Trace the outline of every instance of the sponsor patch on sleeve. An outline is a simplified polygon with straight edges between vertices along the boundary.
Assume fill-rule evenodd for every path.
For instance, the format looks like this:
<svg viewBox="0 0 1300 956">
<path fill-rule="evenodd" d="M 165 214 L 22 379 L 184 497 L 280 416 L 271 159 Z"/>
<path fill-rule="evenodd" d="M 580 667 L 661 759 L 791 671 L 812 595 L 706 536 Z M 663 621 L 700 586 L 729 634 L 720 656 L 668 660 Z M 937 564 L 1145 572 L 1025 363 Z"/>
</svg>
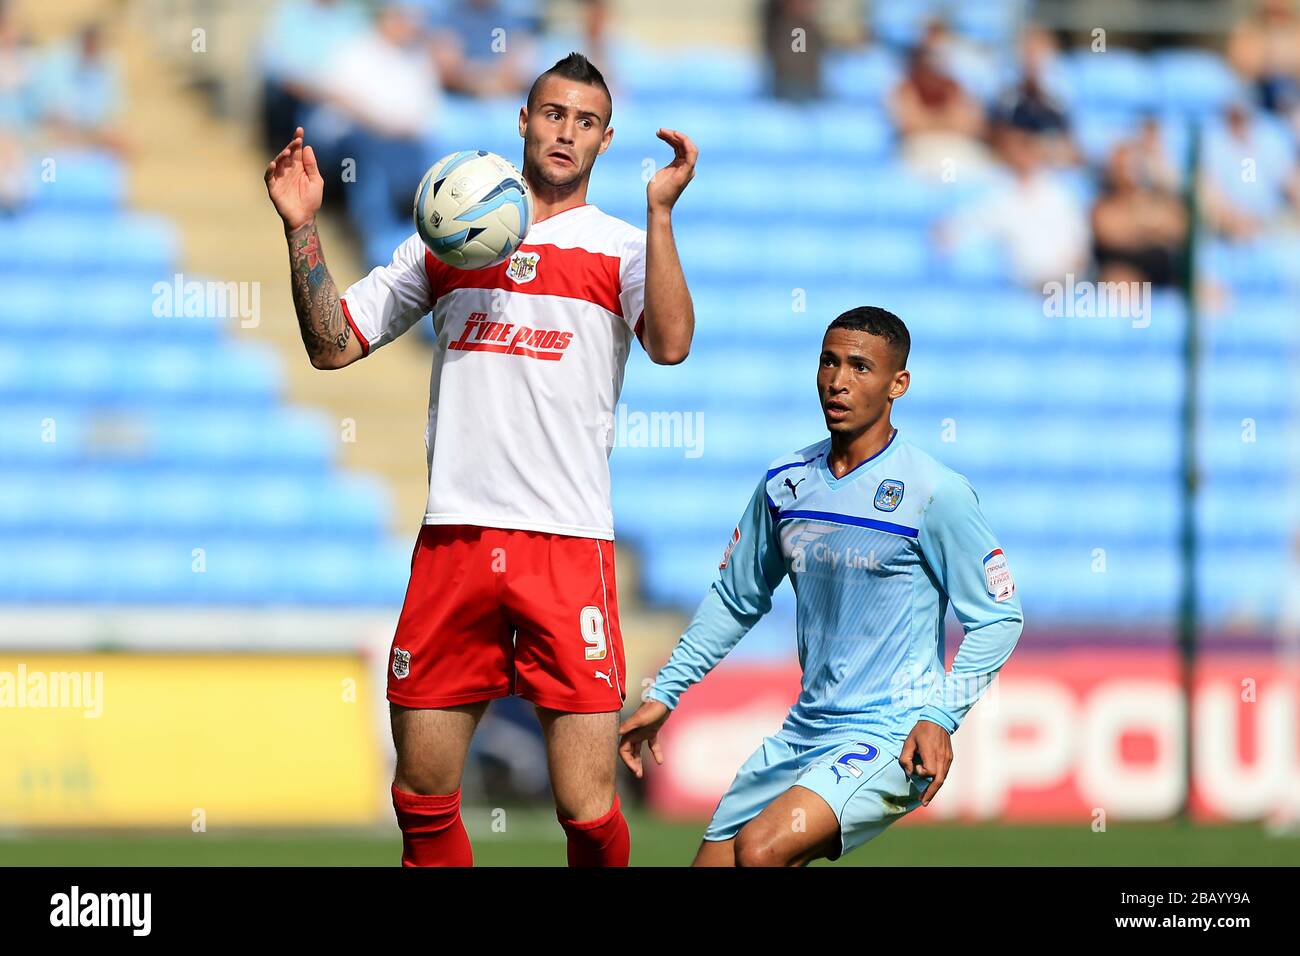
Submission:
<svg viewBox="0 0 1300 956">
<path fill-rule="evenodd" d="M 983 557 L 982 562 L 986 583 L 986 589 L 989 596 L 996 602 L 1004 602 L 1010 599 L 1015 593 L 1015 584 L 1004 552 L 999 548 L 992 551 Z"/>
<path fill-rule="evenodd" d="M 726 569 L 735 546 L 740 541 L 740 529 L 737 525 L 725 550 L 720 564 L 719 565 L 719 570 Z"/>
</svg>

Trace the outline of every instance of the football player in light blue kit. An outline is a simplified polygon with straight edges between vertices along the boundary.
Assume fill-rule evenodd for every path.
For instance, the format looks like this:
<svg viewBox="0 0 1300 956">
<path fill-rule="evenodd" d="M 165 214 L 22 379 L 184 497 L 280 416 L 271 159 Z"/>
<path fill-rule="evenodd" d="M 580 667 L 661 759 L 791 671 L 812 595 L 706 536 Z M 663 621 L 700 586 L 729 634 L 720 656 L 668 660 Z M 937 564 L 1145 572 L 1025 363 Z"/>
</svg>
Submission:
<svg viewBox="0 0 1300 956">
<path fill-rule="evenodd" d="M 802 690 L 780 730 L 764 741 L 740 769 L 708 826 L 694 865 L 804 865 L 819 857 L 836 858 L 878 835 L 893 821 L 929 802 L 943 783 L 952 760 L 951 735 L 1012 652 L 1022 629 L 1022 615 L 1010 569 L 966 479 L 899 437 L 890 420 L 891 405 L 908 390 L 910 337 L 903 321 L 883 309 L 862 306 L 835 318 L 824 336 L 817 385 L 830 438 L 774 461 L 756 489 L 720 565 L 720 573 L 638 710 L 620 728 L 622 758 L 638 777 L 642 775 L 641 744 L 647 741 L 657 763 L 664 759 L 656 735 L 685 690 L 703 678 L 770 609 L 772 594 L 787 574 L 795 591 Z M 965 633 L 950 673 L 944 670 L 944 617 L 950 601 Z"/>
</svg>

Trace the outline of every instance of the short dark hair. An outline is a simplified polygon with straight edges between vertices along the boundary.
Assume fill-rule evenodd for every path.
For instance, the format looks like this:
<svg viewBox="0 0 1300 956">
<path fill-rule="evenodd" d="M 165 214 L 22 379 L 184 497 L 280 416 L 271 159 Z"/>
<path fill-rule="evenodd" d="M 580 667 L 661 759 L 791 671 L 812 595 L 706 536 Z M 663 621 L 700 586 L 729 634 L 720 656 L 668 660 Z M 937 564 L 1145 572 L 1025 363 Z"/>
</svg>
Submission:
<svg viewBox="0 0 1300 956">
<path fill-rule="evenodd" d="M 828 325 L 827 332 L 836 329 L 844 329 L 864 332 L 884 338 L 895 354 L 900 369 L 905 368 L 910 351 L 910 335 L 906 326 L 898 316 L 882 308 L 871 306 L 862 306 L 843 312 Z"/>
<path fill-rule="evenodd" d="M 530 112 L 533 108 L 535 99 L 541 86 L 548 77 L 555 76 L 594 86 L 602 90 L 611 103 L 611 117 L 606 117 L 606 126 L 612 116 L 612 97 L 603 75 L 584 55 L 578 52 L 572 52 L 558 61 L 550 68 L 539 75 L 530 88 L 527 99 L 527 105 Z"/>
</svg>

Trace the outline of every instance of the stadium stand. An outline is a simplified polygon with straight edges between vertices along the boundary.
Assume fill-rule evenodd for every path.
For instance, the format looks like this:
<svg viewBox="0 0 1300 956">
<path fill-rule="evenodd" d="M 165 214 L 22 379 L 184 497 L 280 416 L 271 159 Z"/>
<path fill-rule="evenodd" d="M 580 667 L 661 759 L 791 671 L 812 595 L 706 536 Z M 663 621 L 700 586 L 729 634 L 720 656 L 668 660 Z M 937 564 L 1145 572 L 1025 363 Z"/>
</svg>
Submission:
<svg viewBox="0 0 1300 956">
<path fill-rule="evenodd" d="M 176 239 L 167 223 L 122 208 L 122 171 L 111 155 L 55 156 L 77 196 L 59 190 L 35 191 L 32 205 L 0 226 L 0 273 L 9 291 L 2 308 L 8 335 L 0 357 L 0 600 L 16 604 L 62 603 L 248 605 L 340 602 L 391 605 L 400 600 L 409 546 L 389 539 L 386 526 L 390 502 L 385 486 L 337 467 L 337 441 L 323 415 L 283 402 L 281 360 L 266 347 L 231 341 L 224 326 L 237 319 L 155 315 L 155 281 L 171 289 Z M 327 533 L 317 519 L 327 507 L 332 517 Z M 79 290 L 72 305 L 66 289 Z"/>
<path fill-rule="evenodd" d="M 669 428 L 701 415 L 703 449 L 638 447 L 633 436 L 613 452 L 614 500 L 620 538 L 639 552 L 643 595 L 651 602 L 689 611 L 707 586 L 735 519 L 769 459 L 823 437 L 811 378 L 822 328 L 838 311 L 867 301 L 896 310 L 913 328 L 913 391 L 895 411 L 902 432 L 971 478 L 1014 561 L 1030 625 L 1171 621 L 1177 593 L 1179 418 L 1187 308 L 1177 291 L 1157 291 L 1143 317 L 1047 316 L 1042 291 L 1017 287 L 1001 249 L 987 245 L 936 253 L 935 228 L 992 188 L 988 177 L 937 184 L 903 170 L 887 104 L 909 46 L 923 35 L 923 7 L 874 4 L 874 43 L 826 58 L 827 99 L 794 106 L 763 97 L 761 61 L 732 47 L 645 48 L 619 38 L 607 58 L 619 66 L 614 145 L 598 165 L 590 200 L 620 218 L 642 220 L 644 159 L 663 160 L 652 130 L 664 124 L 690 132 L 702 150 L 699 174 L 676 213 L 676 229 L 699 316 L 696 348 L 684 366 L 665 369 L 633 356 L 623 398 L 628 413 L 665 412 Z M 4 426 L 0 455 L 0 600 L 247 602 L 322 599 L 332 579 L 364 578 L 349 598 L 390 605 L 401 597 L 407 555 L 383 534 L 384 488 L 339 470 L 321 420 L 283 401 L 278 359 L 257 347 L 229 341 L 219 320 L 152 321 L 138 279 L 169 281 L 176 248 L 168 224 L 121 207 L 121 166 L 112 156 L 90 151 L 66 157 L 67 186 L 0 224 L 0 271 L 10 291 L 0 306 L 9 334 L 0 350 Z M 1205 236 L 1198 253 L 1203 280 L 1218 290 L 1205 314 L 1198 441 L 1205 484 L 1197 520 L 1204 550 L 1202 598 L 1211 623 L 1276 615 L 1296 516 L 1280 517 L 1270 494 L 1294 467 L 1281 444 L 1243 441 L 1245 419 L 1261 433 L 1288 427 L 1297 268 L 1296 239 L 1269 233 L 1245 242 Z M 1242 86 L 1217 52 L 1063 51 L 1049 69 L 1085 165 L 1059 174 L 1084 208 L 1097 193 L 1098 169 L 1114 144 L 1157 116 L 1166 151 L 1185 178 L 1192 142 L 1208 142 L 1224 108 L 1241 100 Z M 466 144 L 517 157 L 516 97 L 483 100 L 450 94 L 425 144 L 429 161 Z M 1014 77 L 1020 3 L 959 6 L 951 28 L 966 42 L 980 43 L 1001 77 Z M 346 208 L 370 264 L 382 263 L 410 228 L 386 206 Z M 350 508 L 305 563 L 282 549 L 307 531 L 314 499 L 342 490 Z M 191 533 L 199 527 L 215 535 L 207 578 L 188 573 Z M 128 560 L 97 568 L 87 558 L 100 539 L 129 540 Z M 542 35 L 536 61 L 544 67 L 581 40 L 567 35 Z M 1294 133 L 1280 120 L 1255 110 L 1254 120 L 1295 157 Z M 134 343 L 110 363 L 96 343 L 111 336 Z M 83 305 L 70 311 L 56 288 L 77 281 Z M 42 420 L 57 422 L 58 442 L 41 441 Z M 1215 586 L 1222 566 L 1233 566 L 1234 588 Z M 1005 84 L 981 83 L 986 107 Z"/>
<path fill-rule="evenodd" d="M 0 278 L 6 289 L 0 312 L 7 334 L 0 350 L 0 602 L 12 607 L 369 605 L 388 608 L 400 601 L 410 544 L 390 537 L 391 492 L 381 481 L 339 467 L 338 439 L 324 413 L 286 402 L 282 360 L 267 344 L 231 336 L 237 317 L 223 317 L 202 300 L 192 309 L 172 287 L 180 271 L 178 230 L 166 218 L 133 210 L 126 201 L 126 163 L 116 149 L 90 140 L 26 156 L 17 201 L 0 220 Z M 66 45 L 32 49 L 30 83 L 4 91 L 20 144 L 35 139 L 51 98 L 41 61 L 66 62 Z"/>
<path fill-rule="evenodd" d="M 598 165 L 590 200 L 614 215 L 640 220 L 642 158 L 660 156 L 651 131 L 662 124 L 690 131 L 702 150 L 700 173 L 675 215 L 678 240 L 698 312 L 695 352 L 683 366 L 662 370 L 637 355 L 629 365 L 623 397 L 628 412 L 665 412 L 665 428 L 681 427 L 683 416 L 703 415 L 702 453 L 693 458 L 681 449 L 618 447 L 612 457 L 618 534 L 642 553 L 643 591 L 650 601 L 690 609 L 707 587 L 731 527 L 769 459 L 823 437 L 811 378 L 822 328 L 838 311 L 869 301 L 903 315 L 913 331 L 913 391 L 895 409 L 906 435 L 971 478 L 1016 565 L 1030 626 L 1170 625 L 1178 599 L 1180 418 L 1187 311 L 1180 293 L 1156 291 L 1146 317 L 1045 315 L 1043 292 L 1016 288 L 1004 256 L 986 246 L 936 255 L 931 234 L 944 217 L 988 191 L 989 180 L 961 180 L 941 187 L 901 170 L 884 102 L 900 68 L 902 46 L 920 35 L 904 23 L 877 23 L 882 44 L 835 55 L 828 64 L 830 99 L 806 107 L 776 103 L 758 95 L 757 61 L 737 70 L 735 50 L 638 51 L 617 57 L 625 94 L 615 103 L 615 142 Z M 1244 419 L 1266 430 L 1286 429 L 1296 330 L 1288 300 L 1300 282 L 1294 237 L 1271 234 L 1244 244 L 1207 235 L 1199 248 L 1203 281 L 1219 288 L 1221 304 L 1205 312 L 1198 436 L 1205 485 L 1197 517 L 1203 553 L 1200 591 L 1208 625 L 1273 619 L 1284 590 L 1294 520 L 1280 520 L 1269 494 L 1293 467 L 1282 444 L 1242 441 Z M 1087 166 L 1062 174 L 1084 205 L 1097 193 L 1097 168 L 1118 140 L 1133 136 L 1147 115 L 1158 116 L 1165 150 L 1185 178 L 1192 140 L 1211 141 L 1220 111 L 1241 97 L 1240 85 L 1220 56 L 1206 50 L 1111 51 L 1102 57 L 1083 49 L 1062 54 L 1053 68 Z M 513 103 L 452 100 L 429 142 L 430 158 L 467 142 L 511 156 L 518 152 Z M 1013 73 L 1012 37 L 998 17 L 964 17 L 954 25 L 970 39 L 993 40 L 1004 73 Z M 372 263 L 383 262 L 408 226 L 376 227 L 377 214 L 354 218 Z M 1259 112 L 1254 118 L 1295 155 L 1293 135 L 1279 120 Z M 784 651 L 789 633 L 778 625 L 746 645 Z M 1215 585 L 1225 563 L 1241 571 L 1232 589 Z M 561 56 L 569 43 L 554 38 L 541 58 Z M 790 613 L 794 602 L 787 590 L 777 612 Z"/>
</svg>

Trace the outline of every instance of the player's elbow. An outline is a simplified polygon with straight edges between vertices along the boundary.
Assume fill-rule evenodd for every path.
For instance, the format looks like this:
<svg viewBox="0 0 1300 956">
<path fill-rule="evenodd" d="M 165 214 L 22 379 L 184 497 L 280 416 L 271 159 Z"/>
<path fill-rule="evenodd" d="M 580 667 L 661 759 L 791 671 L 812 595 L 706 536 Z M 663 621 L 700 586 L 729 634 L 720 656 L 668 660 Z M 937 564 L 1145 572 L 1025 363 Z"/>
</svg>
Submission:
<svg viewBox="0 0 1300 956">
<path fill-rule="evenodd" d="M 313 354 L 309 356 L 312 367 L 318 370 L 337 370 L 348 364 L 339 357 Z"/>
<path fill-rule="evenodd" d="M 1002 664 L 1009 658 L 1012 652 L 1018 644 L 1023 632 L 1023 614 L 1018 606 L 1009 610 L 1007 615 L 1001 622 L 1001 626 L 1004 633 L 1003 641 L 1005 652 L 1002 658 Z"/>
<path fill-rule="evenodd" d="M 693 310 L 688 301 L 685 307 L 665 307 L 647 308 L 643 315 L 643 323 L 638 323 L 637 334 L 648 356 L 656 365 L 676 365 L 685 361 L 689 354 L 693 338 L 694 324 Z"/>
<path fill-rule="evenodd" d="M 688 357 L 690 350 L 690 342 L 653 345 L 647 349 L 647 354 L 655 364 L 668 366 L 681 364 Z"/>
<path fill-rule="evenodd" d="M 663 353 L 660 357 L 651 357 L 654 363 L 659 365 L 672 366 L 680 364 L 688 357 L 689 351 L 687 350 L 676 351 Z"/>
<path fill-rule="evenodd" d="M 350 349 L 332 350 L 325 352 L 315 352 L 309 353 L 309 359 L 313 368 L 319 370 L 338 370 L 348 366 L 361 357 L 361 352 Z"/>
</svg>

